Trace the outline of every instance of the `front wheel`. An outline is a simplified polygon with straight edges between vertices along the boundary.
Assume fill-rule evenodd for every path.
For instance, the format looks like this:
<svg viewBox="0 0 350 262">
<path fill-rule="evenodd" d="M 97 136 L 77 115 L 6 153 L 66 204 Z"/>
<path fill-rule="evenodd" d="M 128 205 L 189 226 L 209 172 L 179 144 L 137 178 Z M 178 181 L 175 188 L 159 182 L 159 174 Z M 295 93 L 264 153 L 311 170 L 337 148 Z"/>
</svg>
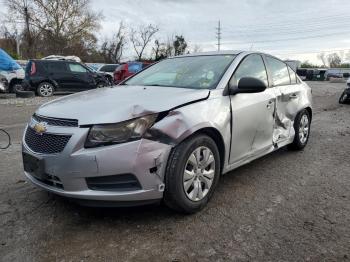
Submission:
<svg viewBox="0 0 350 262">
<path fill-rule="evenodd" d="M 96 85 L 96 88 L 102 88 L 108 85 L 104 84 L 106 83 L 100 82 Z"/>
<path fill-rule="evenodd" d="M 341 104 L 345 104 L 348 98 L 349 98 L 348 94 L 344 91 L 340 97 L 339 99 L 339 103 Z"/>
<path fill-rule="evenodd" d="M 289 146 L 290 149 L 295 150 L 302 150 L 306 145 L 308 141 L 310 133 L 311 121 L 311 117 L 309 112 L 305 109 L 300 112 L 297 115 L 295 119 L 294 124 L 295 136 L 293 142 Z"/>
<path fill-rule="evenodd" d="M 193 213 L 202 209 L 207 203 L 211 197 L 219 180 L 220 172 L 220 156 L 215 142 L 209 137 L 205 135 L 199 135 L 186 140 L 174 148 L 169 157 L 165 178 L 165 185 L 164 200 L 168 207 L 184 213 Z"/>
</svg>

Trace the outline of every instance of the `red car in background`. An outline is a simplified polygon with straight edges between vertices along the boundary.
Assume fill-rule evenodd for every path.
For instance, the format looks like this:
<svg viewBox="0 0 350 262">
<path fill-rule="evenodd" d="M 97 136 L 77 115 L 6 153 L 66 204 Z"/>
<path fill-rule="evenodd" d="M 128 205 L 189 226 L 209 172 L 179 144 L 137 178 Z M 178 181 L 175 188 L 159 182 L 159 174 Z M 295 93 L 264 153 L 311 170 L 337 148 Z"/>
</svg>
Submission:
<svg viewBox="0 0 350 262">
<path fill-rule="evenodd" d="M 117 84 L 129 77 L 142 70 L 152 64 L 151 62 L 126 62 L 128 63 L 123 63 L 118 66 L 114 72 L 114 83 Z"/>
</svg>

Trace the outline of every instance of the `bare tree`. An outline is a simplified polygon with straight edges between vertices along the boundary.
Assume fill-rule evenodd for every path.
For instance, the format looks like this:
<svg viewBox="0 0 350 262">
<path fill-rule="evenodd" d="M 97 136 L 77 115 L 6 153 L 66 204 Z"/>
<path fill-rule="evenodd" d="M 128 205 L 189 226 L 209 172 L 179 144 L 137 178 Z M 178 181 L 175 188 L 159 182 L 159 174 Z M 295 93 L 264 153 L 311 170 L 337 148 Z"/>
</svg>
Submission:
<svg viewBox="0 0 350 262">
<path fill-rule="evenodd" d="M 36 48 L 35 52 L 45 54 L 67 54 L 71 52 L 79 52 L 97 41 L 92 32 L 98 28 L 101 15 L 90 10 L 90 0 L 5 0 L 10 11 L 9 15 L 16 16 L 17 19 L 22 21 L 26 25 L 25 30 L 25 35 L 24 39 L 28 48 Z M 35 55 L 30 52 L 26 56 L 31 56 Z"/>
<path fill-rule="evenodd" d="M 331 53 L 333 54 L 329 54 L 327 57 L 330 67 L 334 67 L 335 68 L 340 66 L 341 64 L 341 60 L 340 56 L 336 53 Z"/>
<path fill-rule="evenodd" d="M 102 45 L 102 55 L 104 56 L 105 62 L 119 63 L 123 54 L 124 48 L 127 42 L 126 34 L 125 31 L 125 27 L 123 23 L 124 22 L 120 22 L 117 32 L 110 41 L 106 40 Z"/>
<path fill-rule="evenodd" d="M 138 59 L 138 60 L 142 60 L 145 49 L 152 39 L 152 37 L 160 30 L 157 26 L 150 24 L 146 26 L 140 26 L 137 30 L 133 28 L 130 33 L 130 40 L 137 55 Z"/>
<path fill-rule="evenodd" d="M 318 59 L 320 59 L 322 62 L 323 66 L 327 67 L 325 66 L 327 66 L 327 61 L 326 56 L 324 52 L 322 52 L 317 55 Z"/>
<path fill-rule="evenodd" d="M 192 53 L 197 53 L 202 52 L 202 49 L 200 45 L 196 44 L 195 44 L 192 49 Z"/>
</svg>

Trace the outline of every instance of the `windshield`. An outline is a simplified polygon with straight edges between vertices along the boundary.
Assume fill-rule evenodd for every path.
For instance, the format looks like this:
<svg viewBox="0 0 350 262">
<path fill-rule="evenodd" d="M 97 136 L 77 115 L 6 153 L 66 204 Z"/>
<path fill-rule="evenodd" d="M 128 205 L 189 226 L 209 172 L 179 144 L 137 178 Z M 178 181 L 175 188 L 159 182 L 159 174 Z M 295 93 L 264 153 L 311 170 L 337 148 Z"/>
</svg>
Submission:
<svg viewBox="0 0 350 262">
<path fill-rule="evenodd" d="M 183 57 L 173 58 L 164 60 L 146 69 L 123 83 L 129 85 L 158 86 L 166 86 L 197 89 L 210 89 L 215 88 L 228 67 L 236 56 L 234 55 L 216 55 L 212 56 L 205 56 Z"/>
</svg>

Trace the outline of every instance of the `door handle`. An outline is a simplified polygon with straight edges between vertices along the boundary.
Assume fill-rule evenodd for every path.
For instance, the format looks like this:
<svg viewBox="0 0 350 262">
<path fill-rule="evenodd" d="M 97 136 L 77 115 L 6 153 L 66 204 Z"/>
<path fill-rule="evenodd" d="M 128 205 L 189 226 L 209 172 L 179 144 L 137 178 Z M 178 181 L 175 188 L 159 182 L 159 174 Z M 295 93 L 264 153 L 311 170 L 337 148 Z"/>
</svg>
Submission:
<svg viewBox="0 0 350 262">
<path fill-rule="evenodd" d="M 289 99 L 295 99 L 299 97 L 295 94 L 291 94 L 290 96 L 289 94 Z"/>
</svg>

